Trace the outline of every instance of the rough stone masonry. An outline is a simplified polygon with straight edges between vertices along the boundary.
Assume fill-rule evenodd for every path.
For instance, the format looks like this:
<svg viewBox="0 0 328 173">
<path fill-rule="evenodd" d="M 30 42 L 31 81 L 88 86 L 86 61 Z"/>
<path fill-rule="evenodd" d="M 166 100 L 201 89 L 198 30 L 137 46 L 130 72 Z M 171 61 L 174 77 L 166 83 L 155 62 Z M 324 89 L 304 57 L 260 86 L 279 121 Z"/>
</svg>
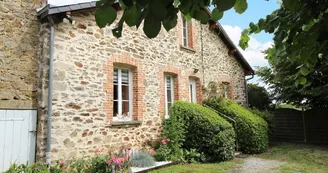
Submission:
<svg viewBox="0 0 328 173">
<path fill-rule="evenodd" d="M 189 77 L 197 80 L 197 100 L 199 104 L 204 96 L 202 88 L 210 82 L 214 81 L 219 83 L 226 82 L 230 84 L 230 98 L 245 105 L 245 71 L 235 57 L 228 54 L 229 49 L 219 37 L 217 33 L 209 29 L 208 25 L 202 25 L 193 19 L 188 27 L 191 31 L 188 35 L 192 44 L 189 48 L 182 47 L 182 20 L 180 16 L 177 27 L 168 32 L 163 29 L 155 39 L 149 39 L 143 34 L 142 27 L 138 29 L 124 26 L 123 36 L 117 40 L 111 33 L 112 25 L 100 30 L 95 22 L 93 9 L 71 13 L 72 18 L 76 21 L 74 25 L 64 21 L 55 25 L 54 77 L 52 139 L 52 159 L 65 159 L 93 154 L 96 148 L 104 152 L 116 150 L 123 145 L 135 148 L 141 148 L 144 142 L 160 138 L 164 116 L 164 74 L 170 74 L 174 76 L 174 99 L 189 101 Z M 33 2 L 26 2 L 21 5 L 18 1 L 0 1 L 0 109 L 38 108 L 37 160 L 43 160 L 45 156 L 45 150 L 48 78 L 49 44 L 50 27 L 48 23 L 38 23 L 36 19 L 36 13 L 32 6 Z M 113 126 L 113 70 L 115 66 L 129 67 L 133 72 L 133 119 L 141 124 L 118 126 Z M 196 68 L 198 72 L 194 73 Z"/>
</svg>

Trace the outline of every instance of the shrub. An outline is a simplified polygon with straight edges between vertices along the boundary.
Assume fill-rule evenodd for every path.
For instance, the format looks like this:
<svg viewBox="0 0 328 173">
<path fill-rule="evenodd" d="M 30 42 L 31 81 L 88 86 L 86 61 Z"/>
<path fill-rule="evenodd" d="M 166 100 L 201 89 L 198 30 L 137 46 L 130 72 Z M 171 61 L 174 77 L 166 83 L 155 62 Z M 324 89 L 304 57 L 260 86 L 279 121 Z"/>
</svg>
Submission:
<svg viewBox="0 0 328 173">
<path fill-rule="evenodd" d="M 204 104 L 211 107 L 219 112 L 224 114 L 227 116 L 231 117 L 237 121 L 236 129 L 237 139 L 239 145 L 241 150 L 246 153 L 261 153 L 267 151 L 268 147 L 268 126 L 266 122 L 261 118 L 255 115 L 247 109 L 228 99 L 218 98 L 214 99 L 210 99 L 204 100 Z"/>
<path fill-rule="evenodd" d="M 266 121 L 268 125 L 268 129 L 269 135 L 272 135 L 273 134 L 273 130 L 275 126 L 275 123 L 274 114 L 267 110 L 263 111 L 261 111 L 257 109 L 250 109 L 252 108 L 248 109 L 254 114 L 262 118 Z"/>
<path fill-rule="evenodd" d="M 148 153 L 140 151 L 139 151 L 135 153 L 134 153 L 131 158 L 130 163 L 131 161 L 132 166 L 137 167 L 147 167 L 154 166 L 155 164 L 155 159 Z"/>
<path fill-rule="evenodd" d="M 171 160 L 183 160 L 183 149 L 190 151 L 195 148 L 197 153 L 203 153 L 207 161 L 212 162 L 228 160 L 234 158 L 235 134 L 232 125 L 220 117 L 214 112 L 200 105 L 180 101 L 176 101 L 170 109 L 170 119 L 165 121 L 164 132 L 165 137 L 172 140 L 167 145 L 171 150 Z"/>
</svg>

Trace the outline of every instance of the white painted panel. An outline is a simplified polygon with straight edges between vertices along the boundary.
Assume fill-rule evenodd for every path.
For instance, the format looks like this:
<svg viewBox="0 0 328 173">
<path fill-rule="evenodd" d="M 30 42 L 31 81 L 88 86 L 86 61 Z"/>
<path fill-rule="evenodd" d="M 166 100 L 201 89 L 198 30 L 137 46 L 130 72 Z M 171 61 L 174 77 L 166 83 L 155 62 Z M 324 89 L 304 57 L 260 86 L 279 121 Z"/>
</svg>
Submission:
<svg viewBox="0 0 328 173">
<path fill-rule="evenodd" d="M 0 172 L 6 171 L 9 167 L 11 163 L 15 163 L 19 164 L 28 162 L 32 164 L 35 160 L 35 143 L 36 137 L 34 131 L 36 130 L 36 126 L 37 114 L 36 110 L 0 110 Z"/>
</svg>

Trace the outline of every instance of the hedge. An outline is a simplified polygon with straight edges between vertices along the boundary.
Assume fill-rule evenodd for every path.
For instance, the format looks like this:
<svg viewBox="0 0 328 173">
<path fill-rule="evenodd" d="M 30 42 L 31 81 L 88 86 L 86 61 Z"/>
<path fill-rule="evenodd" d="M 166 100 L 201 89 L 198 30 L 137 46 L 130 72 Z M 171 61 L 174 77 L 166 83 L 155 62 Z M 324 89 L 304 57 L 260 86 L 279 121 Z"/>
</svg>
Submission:
<svg viewBox="0 0 328 173">
<path fill-rule="evenodd" d="M 173 150 L 179 155 L 179 151 L 182 149 L 190 150 L 195 149 L 204 156 L 206 161 L 211 162 L 223 161 L 232 159 L 234 157 L 235 141 L 235 133 L 233 128 L 231 124 L 219 116 L 213 111 L 200 105 L 192 103 L 180 101 L 176 101 L 170 109 L 169 113 L 170 117 L 169 119 L 165 121 L 164 128 L 164 133 L 166 137 L 171 139 L 170 145 Z"/>
<path fill-rule="evenodd" d="M 236 120 L 237 122 L 235 127 L 239 149 L 244 152 L 252 154 L 261 153 L 267 151 L 268 147 L 268 126 L 266 122 L 260 117 L 256 115 L 251 112 L 246 108 L 228 99 L 217 98 L 215 99 L 208 99 L 203 101 L 204 104 L 211 107 L 219 112 L 224 114 Z"/>
</svg>

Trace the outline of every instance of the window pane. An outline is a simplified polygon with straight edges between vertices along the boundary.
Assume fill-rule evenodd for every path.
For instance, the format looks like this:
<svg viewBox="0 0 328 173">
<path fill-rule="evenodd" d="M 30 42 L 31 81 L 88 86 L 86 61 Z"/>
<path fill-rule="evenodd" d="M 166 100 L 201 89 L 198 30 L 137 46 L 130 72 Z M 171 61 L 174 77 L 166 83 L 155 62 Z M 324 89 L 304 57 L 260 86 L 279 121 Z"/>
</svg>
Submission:
<svg viewBox="0 0 328 173">
<path fill-rule="evenodd" d="M 118 85 L 115 85 L 114 83 L 114 100 L 118 100 Z"/>
<path fill-rule="evenodd" d="M 117 84 L 118 82 L 118 69 L 114 69 L 113 78 L 113 82 Z"/>
<path fill-rule="evenodd" d="M 129 82 L 129 71 L 125 69 L 123 69 L 121 70 L 122 84 L 128 84 Z"/>
<path fill-rule="evenodd" d="M 167 90 L 171 90 L 171 78 L 172 77 L 168 76 L 166 78 L 166 86 Z"/>
<path fill-rule="evenodd" d="M 129 86 L 122 85 L 122 100 L 129 100 Z"/>
<path fill-rule="evenodd" d="M 122 101 L 122 116 L 128 116 L 129 110 L 129 101 Z"/>
<path fill-rule="evenodd" d="M 193 99 L 193 86 L 194 85 L 190 84 L 190 101 L 193 102 L 194 102 Z"/>
<path fill-rule="evenodd" d="M 113 111 L 114 115 L 112 116 L 116 117 L 118 113 L 118 101 L 114 101 L 113 106 Z"/>
<path fill-rule="evenodd" d="M 172 100 L 171 94 L 171 90 L 167 90 L 166 93 L 167 91 L 167 102 L 171 102 Z"/>
</svg>

